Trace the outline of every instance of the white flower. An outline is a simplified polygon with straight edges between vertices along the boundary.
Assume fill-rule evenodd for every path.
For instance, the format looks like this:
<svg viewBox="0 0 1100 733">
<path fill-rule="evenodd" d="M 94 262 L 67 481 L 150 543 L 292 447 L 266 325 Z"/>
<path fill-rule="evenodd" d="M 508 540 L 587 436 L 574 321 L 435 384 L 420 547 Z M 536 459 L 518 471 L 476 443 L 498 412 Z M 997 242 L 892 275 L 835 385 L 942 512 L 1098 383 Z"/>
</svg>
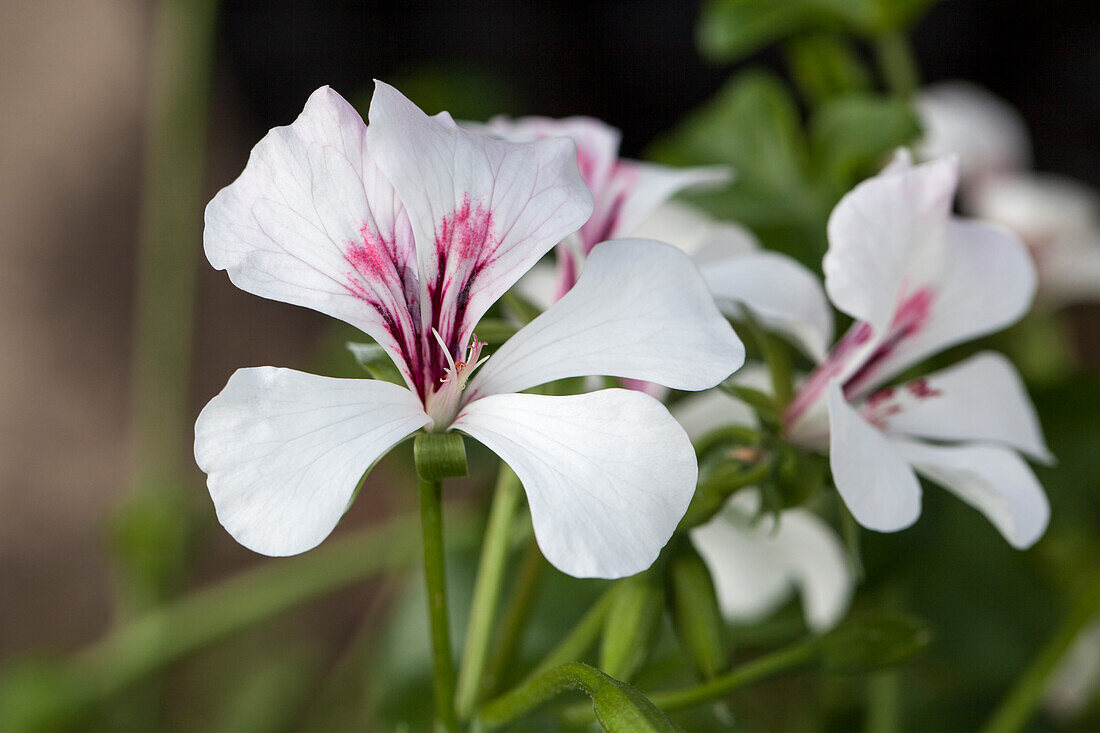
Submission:
<svg viewBox="0 0 1100 733">
<path fill-rule="evenodd" d="M 910 525 L 920 515 L 921 489 L 914 471 L 950 490 L 985 514 L 1014 547 L 1027 548 L 1043 534 L 1050 514 L 1046 496 L 1019 451 L 1039 460 L 1050 460 L 1036 415 L 1019 377 L 1006 358 L 985 352 L 950 368 L 896 387 L 875 388 L 946 347 L 1001 329 L 1019 319 L 1027 311 L 1035 290 L 1035 272 L 1023 245 L 1006 230 L 951 215 L 957 175 L 952 157 L 913 167 L 903 154 L 887 170 L 855 187 L 835 208 L 828 223 L 829 249 L 824 260 L 827 291 L 833 303 L 856 321 L 803 385 L 786 410 L 785 427 L 789 439 L 808 447 L 829 449 L 834 482 L 853 516 L 866 528 L 891 532 Z"/>
<path fill-rule="evenodd" d="M 840 540 L 830 526 L 808 509 L 796 508 L 781 511 L 778 521 L 771 515 L 759 516 L 760 496 L 756 489 L 743 489 L 734 494 L 723 509 L 708 522 L 691 530 L 690 538 L 710 571 L 722 613 L 728 621 L 753 622 L 764 618 L 786 602 L 795 590 L 800 594 L 807 627 L 816 632 L 825 632 L 841 620 L 849 608 L 856 581 Z M 688 397 L 676 404 L 672 412 L 693 440 L 727 424 L 756 424 L 755 414 L 743 404 L 717 389 Z M 745 368 L 735 378 L 738 383 L 767 391 L 770 387 L 766 372 Z"/>
<path fill-rule="evenodd" d="M 204 244 L 209 261 L 247 292 L 317 310 L 361 328 L 388 352 L 408 386 L 365 379 L 332 379 L 269 366 L 238 370 L 196 421 L 196 461 L 205 472 L 220 522 L 242 545 L 268 555 L 290 555 L 313 548 L 330 533 L 345 510 L 363 473 L 390 448 L 417 430 L 459 430 L 490 447 L 516 471 L 527 491 L 537 542 L 551 563 L 574 576 L 620 577 L 646 568 L 670 536 L 693 494 L 697 469 L 689 439 L 660 403 L 645 395 L 620 389 L 562 398 L 516 393 L 556 379 L 594 374 L 640 378 L 691 391 L 713 386 L 742 364 L 743 347 L 714 306 L 694 265 L 678 251 L 661 243 L 631 240 L 605 243 L 593 250 L 574 290 L 485 360 L 472 329 L 490 306 L 550 248 L 584 224 L 592 210 L 591 196 L 577 172 L 575 147 L 566 139 L 517 144 L 493 140 L 459 127 L 445 114 L 429 118 L 391 87 L 378 82 L 366 126 L 349 104 L 327 87 L 314 93 L 293 125 L 272 130 L 254 149 L 242 176 L 218 194 L 207 208 Z"/>
<path fill-rule="evenodd" d="M 959 158 L 962 207 L 968 214 L 1007 226 L 1023 239 L 1037 265 L 1039 281 L 1038 299 L 1053 305 L 1100 298 L 1100 195 L 1088 185 L 1060 176 L 1031 172 L 1031 143 L 1023 119 L 1008 103 L 975 84 L 955 81 L 933 85 L 919 93 L 916 104 L 926 133 L 918 151 L 927 159 L 955 153 Z"/>
<path fill-rule="evenodd" d="M 1019 235 L 1028 247 L 1037 268 L 1039 283 L 1037 297 L 1051 305 L 1100 300 L 1100 193 L 1085 184 L 1062 176 L 1022 172 L 1006 174 L 989 179 L 970 195 L 968 210 L 976 216 L 1005 225 Z"/>
<path fill-rule="evenodd" d="M 992 177 L 1030 167 L 1032 158 L 1029 134 L 1022 116 L 1007 102 L 978 85 L 963 81 L 948 81 L 931 85 L 920 91 L 915 101 L 923 129 L 923 136 L 918 151 L 922 159 L 930 160 L 950 155 L 958 156 L 960 177 L 963 188 L 967 190 Z"/>
<path fill-rule="evenodd" d="M 576 117 L 561 119 L 530 117 L 515 119 L 501 116 L 474 127 L 499 138 L 519 142 L 565 137 L 576 142 L 579 172 L 594 196 L 594 210 L 591 218 L 578 232 L 564 239 L 557 251 L 557 275 L 553 275 L 549 267 L 536 267 L 521 284 L 521 291 L 534 302 L 545 307 L 568 291 L 575 283 L 586 256 L 599 242 L 629 235 L 659 206 L 680 191 L 692 187 L 722 184 L 730 179 L 729 170 L 722 166 L 690 168 L 675 168 L 621 158 L 618 154 L 621 135 L 619 131 L 594 118 Z"/>
</svg>

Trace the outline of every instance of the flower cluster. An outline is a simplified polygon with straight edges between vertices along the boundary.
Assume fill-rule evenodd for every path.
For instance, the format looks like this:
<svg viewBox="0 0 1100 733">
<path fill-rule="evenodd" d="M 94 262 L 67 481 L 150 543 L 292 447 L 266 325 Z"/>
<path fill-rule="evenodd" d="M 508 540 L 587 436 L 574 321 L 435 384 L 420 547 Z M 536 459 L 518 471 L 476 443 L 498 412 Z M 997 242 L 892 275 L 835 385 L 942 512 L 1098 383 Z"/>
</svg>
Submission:
<svg viewBox="0 0 1100 733">
<path fill-rule="evenodd" d="M 780 412 L 775 439 L 805 452 L 827 452 L 836 490 L 860 525 L 891 532 L 912 524 L 921 512 L 920 474 L 978 508 L 1015 547 L 1025 548 L 1042 536 L 1049 514 L 1045 495 L 1020 453 L 1041 461 L 1051 458 L 1022 382 L 1006 358 L 987 352 L 926 376 L 891 384 L 898 376 L 946 348 L 1004 328 L 1026 313 L 1036 288 L 1035 270 L 1020 240 L 1005 230 L 952 214 L 959 165 L 950 155 L 915 166 L 905 153 L 839 201 L 829 221 L 824 287 L 808 268 L 760 246 L 750 232 L 667 200 L 685 188 L 727 180 L 726 169 L 672 169 L 618 158 L 618 132 L 590 118 L 494 120 L 485 125 L 458 126 L 446 113 L 429 118 L 393 88 L 378 82 L 366 123 L 328 87 L 314 92 L 297 122 L 271 131 L 255 148 L 243 174 L 214 198 L 206 212 L 205 250 L 211 263 L 250 293 L 318 310 L 363 330 L 392 358 L 404 384 L 366 379 L 332 379 L 269 366 L 238 370 L 197 419 L 195 451 L 221 522 L 241 544 L 264 554 L 287 555 L 311 549 L 329 535 L 346 509 L 365 470 L 412 433 L 458 431 L 486 445 L 513 469 L 525 488 L 538 545 L 553 565 L 574 576 L 623 577 L 647 569 L 673 535 L 695 493 L 699 469 L 691 440 L 730 422 L 763 429 L 753 412 L 718 390 L 665 407 L 670 390 L 705 391 L 731 377 L 746 355 L 730 323 L 747 319 L 788 340 L 816 365 Z M 841 544 L 826 522 L 803 506 L 762 517 L 761 492 L 749 487 L 689 535 L 711 571 L 722 608 L 731 619 L 761 614 L 798 588 L 811 629 L 826 630 L 845 613 L 855 582 Z M 478 323 L 513 285 L 545 310 L 490 355 L 474 334 Z M 625 386 L 563 397 L 524 393 L 540 385 L 585 375 L 616 378 Z M 854 321 L 835 345 L 831 304 Z M 556 274 L 539 261 L 556 246 Z"/>
</svg>

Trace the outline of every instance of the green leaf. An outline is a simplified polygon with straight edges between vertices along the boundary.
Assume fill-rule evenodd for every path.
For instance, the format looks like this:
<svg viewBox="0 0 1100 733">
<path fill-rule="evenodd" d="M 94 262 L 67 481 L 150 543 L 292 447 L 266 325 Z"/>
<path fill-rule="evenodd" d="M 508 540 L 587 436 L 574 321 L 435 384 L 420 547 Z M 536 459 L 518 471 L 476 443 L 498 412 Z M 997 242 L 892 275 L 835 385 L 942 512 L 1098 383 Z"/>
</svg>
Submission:
<svg viewBox="0 0 1100 733">
<path fill-rule="evenodd" d="M 680 124 L 655 142 L 648 154 L 658 162 L 676 166 L 726 164 L 734 168 L 734 181 L 723 190 L 691 194 L 687 199 L 718 217 L 735 220 L 749 227 L 769 246 L 809 262 L 819 260 L 824 248 L 823 225 L 829 209 L 810 181 L 808 147 L 797 106 L 782 81 L 770 72 L 752 71 L 736 75 L 708 102 L 687 115 Z"/>
<path fill-rule="evenodd" d="M 835 99 L 822 106 L 811 120 L 809 128 L 815 164 L 826 181 L 844 192 L 856 182 L 880 169 L 893 150 L 914 140 L 920 134 L 920 127 L 913 107 L 905 100 L 875 95 L 856 93 Z"/>
<path fill-rule="evenodd" d="M 642 573 L 617 582 L 612 592 L 613 596 L 605 618 L 599 653 L 599 668 L 616 679 L 628 681 L 649 656 L 665 607 L 665 590 L 650 573 Z"/>
<path fill-rule="evenodd" d="M 934 637 L 924 620 L 906 614 L 885 611 L 872 613 L 853 614 L 839 626 L 821 638 L 818 642 L 822 665 L 825 670 L 836 673 L 859 673 L 897 665 L 910 659 L 927 648 Z"/>
<path fill-rule="evenodd" d="M 870 90 L 873 81 L 851 42 L 838 34 L 828 33 L 816 33 L 792 38 L 786 45 L 786 57 L 791 74 L 809 102 L 818 105 L 832 98 L 856 92 L 865 92 Z"/>
<path fill-rule="evenodd" d="M 705 679 L 709 679 L 726 670 L 729 664 L 729 648 L 725 638 L 725 625 L 722 618 L 714 586 L 708 569 L 700 556 L 690 543 L 682 543 L 667 569 L 671 596 L 671 606 L 675 629 L 685 651 Z"/>
</svg>

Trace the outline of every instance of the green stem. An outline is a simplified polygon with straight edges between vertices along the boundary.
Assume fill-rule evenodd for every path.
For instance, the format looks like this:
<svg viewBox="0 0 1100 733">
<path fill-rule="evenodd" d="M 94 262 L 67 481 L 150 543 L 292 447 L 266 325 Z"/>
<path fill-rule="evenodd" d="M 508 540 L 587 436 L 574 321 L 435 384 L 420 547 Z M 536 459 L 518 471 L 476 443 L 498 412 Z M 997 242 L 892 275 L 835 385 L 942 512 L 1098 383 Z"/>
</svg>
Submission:
<svg viewBox="0 0 1100 733">
<path fill-rule="evenodd" d="M 1084 590 L 1062 625 L 1041 651 L 1029 669 L 1024 672 L 984 727 L 985 733 L 1008 733 L 1021 730 L 1028 723 L 1045 692 L 1050 677 L 1085 626 L 1100 613 L 1100 576 Z"/>
<path fill-rule="evenodd" d="M 202 205 L 209 82 L 218 0 L 168 0 L 158 4 L 145 162 L 140 245 L 138 249 L 131 423 L 135 442 L 130 494 L 118 519 L 122 531 L 140 532 L 145 539 L 144 547 L 124 546 L 118 554 L 118 586 L 120 609 L 124 615 L 152 606 L 177 581 L 183 567 L 178 557 L 185 511 L 180 511 L 186 494 L 181 486 L 193 464 L 189 450 L 191 422 L 189 395 L 197 253 L 201 250 Z M 145 515 L 158 510 L 151 503 L 170 508 L 152 524 Z M 127 521 L 147 529 L 127 527 Z M 148 561 L 155 553 L 160 563 Z"/>
<path fill-rule="evenodd" d="M 702 684 L 682 689 L 654 693 L 648 697 L 655 706 L 666 712 L 670 712 L 693 707 L 719 699 L 738 689 L 810 662 L 818 655 L 818 646 L 815 639 L 790 646 L 759 658 Z M 571 724 L 579 725 L 591 721 L 591 711 L 585 708 L 576 707 L 565 711 L 564 719 Z"/>
<path fill-rule="evenodd" d="M 484 672 L 512 534 L 513 519 L 521 498 L 522 490 L 518 477 L 507 465 L 501 464 L 490 512 L 472 600 L 461 667 L 458 676 L 456 698 L 457 713 L 460 719 L 467 719 L 477 703 Z"/>
<path fill-rule="evenodd" d="M 866 729 L 871 733 L 894 733 L 900 729 L 899 724 L 901 688 L 901 673 L 896 670 L 890 670 L 877 673 L 870 677 L 868 684 L 868 703 Z"/>
<path fill-rule="evenodd" d="M 915 92 L 919 85 L 919 72 L 909 42 L 902 33 L 886 33 L 875 38 L 873 44 L 882 76 L 891 92 L 900 96 L 909 97 Z"/>
<path fill-rule="evenodd" d="M 610 587 L 588 610 L 576 625 L 527 676 L 529 680 L 559 665 L 579 660 L 589 651 L 599 638 L 604 625 L 604 618 L 614 598 Z"/>
<path fill-rule="evenodd" d="M 650 697 L 656 706 L 664 710 L 671 711 L 688 708 L 723 697 L 733 691 L 807 663 L 817 656 L 818 648 L 815 640 L 796 644 L 761 657 L 700 685 L 679 690 L 657 693 Z"/>
<path fill-rule="evenodd" d="M 59 706 L 78 705 L 106 698 L 168 664 L 215 642 L 325 594 L 332 593 L 372 574 L 409 565 L 417 555 L 416 517 L 402 516 L 343 538 L 333 539 L 307 554 L 291 558 L 266 561 L 258 567 L 195 592 L 124 623 L 74 657 L 65 671 L 77 700 L 57 700 Z M 447 540 L 453 545 L 471 547 L 478 536 L 478 525 L 466 514 L 454 518 Z"/>
<path fill-rule="evenodd" d="M 433 677 L 437 719 L 449 730 L 457 729 L 457 722 L 454 705 L 454 674 L 447 607 L 445 555 L 443 533 L 441 490 L 442 482 L 419 478 L 420 508 L 424 562 L 433 653 Z"/>
<path fill-rule="evenodd" d="M 546 564 L 535 539 L 531 537 L 527 542 L 509 600 L 503 613 L 497 643 L 486 671 L 482 678 L 482 695 L 491 694 L 497 690 L 499 682 L 511 666 L 527 620 L 534 605 L 536 595 Z"/>
</svg>

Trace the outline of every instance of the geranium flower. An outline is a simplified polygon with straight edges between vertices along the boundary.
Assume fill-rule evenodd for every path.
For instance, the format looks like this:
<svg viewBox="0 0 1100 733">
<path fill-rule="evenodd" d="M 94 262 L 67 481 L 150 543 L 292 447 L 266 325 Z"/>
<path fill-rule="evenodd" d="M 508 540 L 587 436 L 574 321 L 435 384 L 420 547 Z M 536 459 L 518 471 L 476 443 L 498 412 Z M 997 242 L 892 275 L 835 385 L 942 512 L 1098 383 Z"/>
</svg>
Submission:
<svg viewBox="0 0 1100 733">
<path fill-rule="evenodd" d="M 690 539 L 710 571 L 721 610 L 727 621 L 751 623 L 766 617 L 786 603 L 795 591 L 799 594 L 807 627 L 819 634 L 835 626 L 847 613 L 855 587 L 855 578 L 840 539 L 827 523 L 806 508 L 791 508 L 780 512 L 778 517 L 760 514 L 761 496 L 754 487 L 737 491 L 714 518 L 690 531 Z M 728 424 L 754 425 L 758 422 L 752 410 L 718 389 L 685 398 L 672 407 L 674 415 L 693 440 Z M 736 383 L 770 392 L 767 373 L 746 367 L 735 377 Z"/>
<path fill-rule="evenodd" d="M 1005 225 L 1022 238 L 1035 260 L 1039 280 L 1038 299 L 1052 305 L 1100 299 L 1100 194 L 1086 184 L 1061 176 L 1031 171 L 1032 152 L 1028 130 L 1020 114 L 1005 101 L 977 85 L 958 81 L 935 84 L 920 92 L 916 102 L 926 132 L 919 151 L 928 158 L 954 153 L 960 157 L 961 204 L 965 213 Z"/>
<path fill-rule="evenodd" d="M 713 304 L 694 265 L 677 250 L 657 242 L 612 241 L 594 249 L 574 290 L 486 359 L 472 330 L 488 309 L 545 252 L 586 222 L 592 209 L 591 196 L 577 172 L 575 147 L 567 139 L 518 144 L 492 140 L 457 126 L 446 113 L 429 118 L 391 87 L 378 82 L 366 126 L 352 107 L 328 87 L 315 91 L 293 125 L 274 129 L 256 146 L 242 175 L 217 195 L 207 208 L 204 242 L 208 260 L 247 292 L 317 310 L 357 326 L 383 346 L 404 378 L 405 386 L 367 379 L 333 379 L 270 366 L 238 370 L 197 419 L 195 452 L 222 524 L 242 545 L 267 555 L 290 555 L 313 548 L 330 533 L 345 510 L 364 471 L 396 444 L 418 430 L 459 430 L 487 445 L 515 470 L 527 491 L 537 541 L 549 561 L 573 576 L 619 577 L 645 569 L 670 537 L 693 492 L 697 470 L 690 441 L 659 402 L 626 389 L 558 397 L 516 393 L 548 381 L 591 374 L 641 378 L 688 390 L 710 387 L 741 365 L 744 349 Z"/>
<path fill-rule="evenodd" d="M 560 297 L 575 284 L 585 258 L 596 245 L 604 241 L 629 235 L 659 206 L 680 191 L 691 187 L 722 184 L 730 179 L 730 171 L 724 166 L 677 168 L 620 158 L 618 154 L 621 136 L 619 131 L 594 118 L 578 117 L 559 119 L 540 117 L 513 118 L 498 116 L 475 128 L 502 139 L 520 142 L 566 137 L 576 142 L 579 172 L 594 196 L 594 214 L 577 232 L 564 239 L 557 250 L 556 284 L 549 286 L 553 279 L 548 270 L 536 269 L 528 277 L 529 286 L 522 289 L 526 295 L 532 290 L 533 299 L 540 304 L 551 302 Z"/>
<path fill-rule="evenodd" d="M 921 491 L 916 472 L 948 489 L 984 513 L 1013 546 L 1025 549 L 1044 532 L 1050 511 L 1044 492 L 1018 450 L 1038 460 L 1050 460 L 1035 413 L 1017 373 L 1003 356 L 984 352 L 943 371 L 893 387 L 876 389 L 911 366 L 949 346 L 995 331 L 1016 321 L 1027 311 L 1035 291 L 1035 271 L 1021 242 L 1004 229 L 951 215 L 958 171 L 953 157 L 915 166 L 902 154 L 893 164 L 846 195 L 835 208 L 828 223 L 829 249 L 824 260 L 826 289 L 832 302 L 856 321 L 799 390 L 785 412 L 785 430 L 790 440 L 815 449 L 828 446 L 835 485 L 856 520 L 869 529 L 894 532 L 911 524 L 920 515 Z"/>
</svg>

